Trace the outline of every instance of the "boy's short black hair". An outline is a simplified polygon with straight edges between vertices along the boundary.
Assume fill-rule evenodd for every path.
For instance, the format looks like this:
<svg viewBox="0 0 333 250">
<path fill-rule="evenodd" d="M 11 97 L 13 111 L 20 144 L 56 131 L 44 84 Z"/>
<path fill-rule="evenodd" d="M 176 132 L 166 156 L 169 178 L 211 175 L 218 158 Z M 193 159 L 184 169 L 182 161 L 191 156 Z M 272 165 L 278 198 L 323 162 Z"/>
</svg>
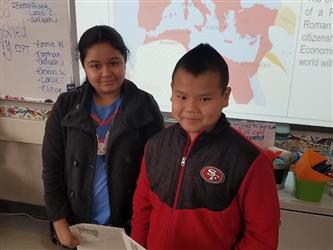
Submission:
<svg viewBox="0 0 333 250">
<path fill-rule="evenodd" d="M 206 43 L 202 43 L 190 50 L 184 55 L 180 58 L 175 67 L 172 74 L 172 81 L 174 80 L 174 76 L 178 69 L 182 69 L 196 76 L 209 71 L 217 72 L 220 76 L 221 81 L 221 86 L 223 91 L 227 87 L 229 80 L 229 72 L 227 64 L 219 52 L 210 45 Z"/>
<path fill-rule="evenodd" d="M 98 25 L 90 28 L 83 33 L 79 41 L 78 45 L 78 49 L 82 66 L 84 66 L 84 62 L 86 55 L 87 50 L 91 47 L 96 44 L 105 42 L 110 44 L 113 48 L 119 51 L 124 58 L 125 63 L 127 62 L 127 58 L 129 53 L 129 51 L 125 44 L 121 35 L 113 28 L 109 26 L 105 25 Z"/>
</svg>

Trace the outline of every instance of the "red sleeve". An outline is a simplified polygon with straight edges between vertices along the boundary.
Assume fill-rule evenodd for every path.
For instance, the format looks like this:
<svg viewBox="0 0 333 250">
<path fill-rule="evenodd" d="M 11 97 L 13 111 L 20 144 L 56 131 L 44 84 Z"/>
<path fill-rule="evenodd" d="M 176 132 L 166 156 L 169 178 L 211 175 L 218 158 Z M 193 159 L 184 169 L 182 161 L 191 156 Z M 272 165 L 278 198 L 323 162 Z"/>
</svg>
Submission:
<svg viewBox="0 0 333 250">
<path fill-rule="evenodd" d="M 133 211 L 132 226 L 131 237 L 140 244 L 146 248 L 147 236 L 149 228 L 149 222 L 150 216 L 152 209 L 152 207 L 149 194 L 150 190 L 147 178 L 146 173 L 145 157 L 144 156 L 141 165 L 141 171 L 137 183 L 137 187 L 134 194 L 133 203 Z"/>
<path fill-rule="evenodd" d="M 238 196 L 238 201 L 245 223 L 245 228 L 243 236 L 234 248 L 238 250 L 253 249 L 258 249 L 273 250 L 277 249 L 280 218 L 280 210 L 278 197 L 273 172 L 273 166 L 270 160 L 263 154 L 261 154 L 252 165 L 249 170 L 241 185 Z"/>
</svg>

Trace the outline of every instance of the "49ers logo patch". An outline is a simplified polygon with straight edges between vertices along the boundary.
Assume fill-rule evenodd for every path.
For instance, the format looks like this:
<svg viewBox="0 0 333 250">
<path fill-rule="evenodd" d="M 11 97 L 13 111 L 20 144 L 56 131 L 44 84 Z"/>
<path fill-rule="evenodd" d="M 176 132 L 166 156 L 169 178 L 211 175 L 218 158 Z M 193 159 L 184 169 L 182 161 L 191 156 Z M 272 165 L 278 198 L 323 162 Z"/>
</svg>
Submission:
<svg viewBox="0 0 333 250">
<path fill-rule="evenodd" d="M 224 173 L 219 169 L 215 167 L 211 166 L 206 166 L 202 168 L 200 172 L 201 177 L 207 182 L 209 183 L 216 184 L 222 183 L 224 181 L 225 177 Z"/>
</svg>

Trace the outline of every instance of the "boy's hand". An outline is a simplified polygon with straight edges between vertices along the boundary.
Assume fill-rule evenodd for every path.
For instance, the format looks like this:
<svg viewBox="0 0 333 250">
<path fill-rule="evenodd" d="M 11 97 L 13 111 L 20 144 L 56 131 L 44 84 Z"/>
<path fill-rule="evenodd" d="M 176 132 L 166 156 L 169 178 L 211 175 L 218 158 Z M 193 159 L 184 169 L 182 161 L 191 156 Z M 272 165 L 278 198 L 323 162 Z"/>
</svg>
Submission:
<svg viewBox="0 0 333 250">
<path fill-rule="evenodd" d="M 74 248 L 80 244 L 79 240 L 73 235 L 69 228 L 69 225 L 66 219 L 64 218 L 58 220 L 53 222 L 57 237 L 61 245 L 65 246 L 69 248 Z"/>
</svg>

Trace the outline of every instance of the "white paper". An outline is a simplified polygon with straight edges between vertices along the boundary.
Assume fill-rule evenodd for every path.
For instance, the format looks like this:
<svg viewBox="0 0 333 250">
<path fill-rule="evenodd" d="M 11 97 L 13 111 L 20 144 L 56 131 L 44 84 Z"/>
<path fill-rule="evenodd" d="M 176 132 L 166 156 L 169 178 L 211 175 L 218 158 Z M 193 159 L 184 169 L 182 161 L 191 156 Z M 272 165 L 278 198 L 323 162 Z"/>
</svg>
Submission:
<svg viewBox="0 0 333 250">
<path fill-rule="evenodd" d="M 123 228 L 112 227 L 100 225 L 83 223 L 70 226 L 70 229 L 75 236 L 80 240 L 80 244 L 77 248 L 77 250 L 96 250 L 100 249 L 117 250 L 146 250 L 143 247 L 133 240 L 128 236 L 126 234 Z"/>
</svg>

